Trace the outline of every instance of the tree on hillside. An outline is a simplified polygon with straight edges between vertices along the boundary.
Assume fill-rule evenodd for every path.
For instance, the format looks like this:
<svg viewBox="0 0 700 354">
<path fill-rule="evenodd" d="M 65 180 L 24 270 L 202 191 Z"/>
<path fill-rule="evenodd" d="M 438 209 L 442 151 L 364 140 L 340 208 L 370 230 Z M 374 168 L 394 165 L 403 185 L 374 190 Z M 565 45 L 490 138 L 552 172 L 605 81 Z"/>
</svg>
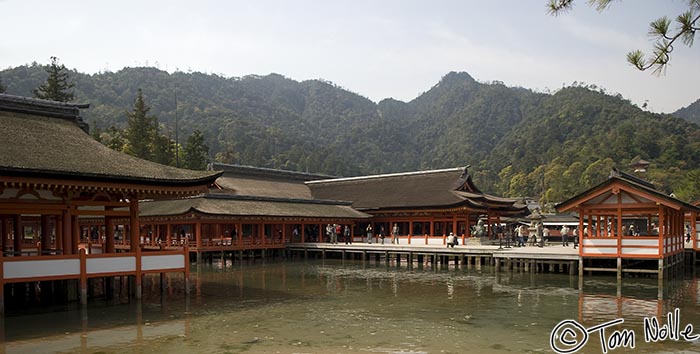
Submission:
<svg viewBox="0 0 700 354">
<path fill-rule="evenodd" d="M 184 148 L 184 159 L 182 167 L 194 170 L 203 170 L 207 168 L 209 150 L 208 146 L 204 144 L 204 138 L 202 132 L 196 129 L 187 140 L 186 146 Z"/>
<path fill-rule="evenodd" d="M 700 169 L 694 169 L 686 172 L 684 178 L 680 180 L 675 187 L 673 191 L 676 197 L 682 200 L 689 202 L 694 202 L 700 199 L 700 185 L 696 182 L 700 180 Z"/>
<path fill-rule="evenodd" d="M 6 87 L 3 85 L 2 80 L 0 77 L 0 93 L 5 93 L 6 91 Z"/>
<path fill-rule="evenodd" d="M 119 151 L 124 151 L 126 143 L 123 130 L 118 128 L 114 126 L 110 126 L 103 134 L 103 135 L 99 141 L 100 141 L 108 147 L 114 150 Z"/>
<path fill-rule="evenodd" d="M 49 74 L 45 84 L 41 85 L 32 91 L 35 98 L 63 102 L 68 102 L 74 100 L 74 94 L 71 90 L 74 86 L 73 82 L 69 81 L 69 74 L 67 68 L 62 64 L 59 65 L 59 61 L 56 57 L 52 56 L 50 65 L 46 67 L 46 72 Z"/>
<path fill-rule="evenodd" d="M 126 111 L 127 121 L 127 126 L 125 134 L 128 141 L 125 152 L 134 156 L 146 159 L 152 159 L 152 149 L 157 133 L 157 116 L 148 114 L 151 108 L 147 106 L 144 100 L 142 90 L 139 89 L 134 103 L 133 112 Z"/>
<path fill-rule="evenodd" d="M 671 29 L 671 20 L 666 15 L 650 23 L 648 34 L 655 43 L 650 56 L 646 57 L 642 51 L 638 50 L 631 51 L 627 55 L 627 61 L 640 70 L 653 69 L 653 74 L 660 74 L 664 72 L 670 60 L 671 53 L 674 49 L 674 44 L 679 41 L 688 46 L 692 46 L 697 31 L 700 30 L 700 0 L 688 0 L 688 10 L 677 16 L 675 20 L 676 28 Z M 549 0 L 547 7 L 550 14 L 557 15 L 571 9 L 575 0 Z M 596 7 L 597 11 L 604 11 L 612 2 L 612 0 L 588 0 L 589 4 Z"/>
<path fill-rule="evenodd" d="M 230 164 L 235 164 L 238 159 L 238 154 L 235 149 L 234 145 L 231 143 L 227 143 L 222 147 L 220 152 L 216 153 L 214 160 L 219 163 Z"/>
<path fill-rule="evenodd" d="M 152 161 L 160 163 L 166 165 L 173 165 L 173 161 L 175 158 L 175 148 L 174 141 L 167 136 L 156 133 L 153 143 L 152 148 Z"/>
</svg>

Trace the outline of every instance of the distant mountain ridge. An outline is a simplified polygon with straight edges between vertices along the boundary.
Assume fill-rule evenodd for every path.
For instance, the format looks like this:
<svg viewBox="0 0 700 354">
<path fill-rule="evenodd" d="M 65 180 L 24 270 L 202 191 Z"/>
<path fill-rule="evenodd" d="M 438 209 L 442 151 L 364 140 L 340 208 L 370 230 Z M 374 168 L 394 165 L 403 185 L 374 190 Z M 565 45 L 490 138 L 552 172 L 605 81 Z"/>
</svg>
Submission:
<svg viewBox="0 0 700 354">
<path fill-rule="evenodd" d="M 347 176 L 451 167 L 469 164 L 477 182 L 485 191 L 510 196 L 542 196 L 544 201 L 557 201 L 607 177 L 612 165 L 623 167 L 640 157 L 653 163 L 647 177 L 665 189 L 690 198 L 697 193 L 687 183 L 690 172 L 700 169 L 700 131 L 698 126 L 670 115 L 645 112 L 619 96 L 612 96 L 584 87 L 567 87 L 553 94 L 538 93 L 527 89 L 508 87 L 500 83 L 480 83 L 465 72 L 449 72 L 437 84 L 409 103 L 387 98 L 377 103 L 323 80 L 294 81 L 278 74 L 229 78 L 209 74 L 176 72 L 171 74 L 154 68 L 127 68 L 119 71 L 89 75 L 71 72 L 78 101 L 90 103 L 92 108 L 83 113 L 87 122 L 100 128 L 125 124 L 124 110 L 131 109 L 137 88 L 142 89 L 147 102 L 174 139 L 176 108 L 180 137 L 196 129 L 203 131 L 212 156 L 223 162 Z M 27 65 L 0 71 L 0 75 L 9 93 L 26 95 L 46 79 L 42 65 Z"/>
<path fill-rule="evenodd" d="M 676 111 L 672 114 L 677 117 L 682 118 L 690 122 L 700 125 L 700 98 L 691 104 Z"/>
</svg>

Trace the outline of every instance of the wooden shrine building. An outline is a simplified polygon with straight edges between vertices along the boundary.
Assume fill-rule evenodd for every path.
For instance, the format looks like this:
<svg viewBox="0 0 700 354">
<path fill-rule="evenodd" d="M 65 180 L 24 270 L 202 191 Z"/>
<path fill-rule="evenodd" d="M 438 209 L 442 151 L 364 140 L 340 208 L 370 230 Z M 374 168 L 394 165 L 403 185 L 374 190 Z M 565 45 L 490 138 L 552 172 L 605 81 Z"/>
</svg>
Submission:
<svg viewBox="0 0 700 354">
<path fill-rule="evenodd" d="M 696 221 L 700 208 L 658 191 L 651 183 L 615 169 L 606 181 L 558 205 L 556 209 L 560 212 L 575 212 L 579 219 L 577 235 L 581 241 L 579 252 L 581 257 L 579 271 L 615 271 L 620 278 L 623 272 L 656 273 L 661 280 L 666 269 L 683 261 L 685 227 L 692 228 L 691 235 L 696 235 L 695 221 L 686 226 L 685 219 Z"/>
<path fill-rule="evenodd" d="M 282 249 L 289 243 L 328 242 L 327 225 L 339 225 L 343 231 L 348 225 L 351 241 L 356 242 L 366 241 L 365 228 L 372 223 L 375 240 L 382 228 L 387 239 L 394 224 L 398 225 L 401 242 L 405 244 L 443 244 L 450 231 L 461 236 L 463 242 L 471 236 L 470 229 L 481 219 L 488 231 L 484 239 L 498 237 L 487 225 L 500 223 L 502 217 L 524 216 L 528 209 L 513 199 L 501 198 L 482 193 L 475 187 L 466 168 L 462 168 L 346 178 L 332 178 L 328 176 L 239 165 L 214 164 L 215 169 L 225 171 L 207 195 L 177 200 L 143 201 L 140 206 L 140 216 L 147 247 L 178 247 L 187 243 L 190 252 L 196 253 L 198 262 L 206 252 L 235 252 Z M 339 242 L 344 242 L 342 233 Z"/>
<path fill-rule="evenodd" d="M 149 201 L 141 203 L 140 215 L 149 242 L 170 247 L 188 243 L 190 252 L 196 252 L 198 262 L 204 252 L 238 252 L 256 250 L 283 250 L 288 242 L 319 242 L 328 241 L 325 234 L 326 224 L 349 225 L 368 219 L 370 215 L 353 209 L 350 202 L 334 200 L 322 200 L 314 198 L 304 182 L 329 176 L 237 165 L 215 164 L 213 168 L 225 171 L 217 180 L 216 185 L 207 195 L 177 200 Z"/>
<path fill-rule="evenodd" d="M 306 183 L 314 197 L 320 199 L 343 200 L 352 201 L 353 208 L 372 215 L 373 233 L 378 234 L 383 229 L 387 239 L 394 225 L 398 226 L 401 243 L 409 244 L 444 245 L 446 236 L 451 232 L 460 237 L 463 245 L 471 235 L 471 227 L 482 220 L 486 229 L 486 238 L 497 239 L 496 228 L 491 226 L 500 224 L 503 217 L 523 216 L 527 214 L 527 207 L 513 199 L 497 197 L 482 192 L 475 186 L 466 166 L 446 169 L 310 181 Z M 364 235 L 366 223 L 355 230 L 355 234 Z"/>
<path fill-rule="evenodd" d="M 0 284 L 6 292 L 5 284 L 24 282 L 41 282 L 57 280 L 79 280 L 81 302 L 87 302 L 87 278 L 122 276 L 134 276 L 134 294 L 141 297 L 141 275 L 145 273 L 181 272 L 188 274 L 188 258 L 184 250 L 145 252 L 141 246 L 139 212 L 139 199 L 180 198 L 203 194 L 221 173 L 209 171 L 193 171 L 174 168 L 136 158 L 110 149 L 96 141 L 89 135 L 80 115 L 80 110 L 88 105 L 74 105 L 0 94 L 0 248 Z M 106 225 L 103 237 L 103 247 L 98 250 L 89 249 L 81 230 L 79 220 L 85 217 L 101 218 Z M 4 310 L 4 290 L 0 295 L 0 312 Z M 126 245 L 126 249 L 118 250 L 116 243 Z"/>
</svg>

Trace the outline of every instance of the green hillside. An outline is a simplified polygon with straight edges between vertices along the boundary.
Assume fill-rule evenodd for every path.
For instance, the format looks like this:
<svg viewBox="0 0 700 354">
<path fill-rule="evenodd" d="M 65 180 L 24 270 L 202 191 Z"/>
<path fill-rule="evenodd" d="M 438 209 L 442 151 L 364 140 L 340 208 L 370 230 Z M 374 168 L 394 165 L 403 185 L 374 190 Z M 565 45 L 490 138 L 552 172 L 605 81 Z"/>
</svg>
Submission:
<svg viewBox="0 0 700 354">
<path fill-rule="evenodd" d="M 146 102 L 162 124 L 163 132 L 174 139 L 176 103 L 180 138 L 197 129 L 203 132 L 212 158 L 218 161 L 346 176 L 451 167 L 469 164 L 478 184 L 486 191 L 502 195 L 544 197 L 544 201 L 560 201 L 606 178 L 613 165 L 626 169 L 631 161 L 641 158 L 653 162 L 645 177 L 687 201 L 700 197 L 697 177 L 700 173 L 700 130 L 697 125 L 672 116 L 645 112 L 619 96 L 612 96 L 584 87 L 567 87 L 553 94 L 537 93 L 527 89 L 507 87 L 501 83 L 480 83 L 466 73 L 448 73 L 440 82 L 409 103 L 388 99 L 377 103 L 323 80 L 297 82 L 277 74 L 228 78 L 202 73 L 169 73 L 153 68 L 128 68 L 120 71 L 88 75 L 72 71 L 77 101 L 92 104 L 83 116 L 93 128 L 124 127 L 126 120 L 125 110 L 132 108 L 137 89 L 141 88 Z M 42 66 L 34 64 L 0 71 L 0 78 L 10 94 L 27 95 L 45 80 L 46 74 Z"/>
<path fill-rule="evenodd" d="M 696 124 L 700 124 L 700 98 L 693 103 L 674 112 L 673 115 L 686 120 L 692 122 Z"/>
</svg>

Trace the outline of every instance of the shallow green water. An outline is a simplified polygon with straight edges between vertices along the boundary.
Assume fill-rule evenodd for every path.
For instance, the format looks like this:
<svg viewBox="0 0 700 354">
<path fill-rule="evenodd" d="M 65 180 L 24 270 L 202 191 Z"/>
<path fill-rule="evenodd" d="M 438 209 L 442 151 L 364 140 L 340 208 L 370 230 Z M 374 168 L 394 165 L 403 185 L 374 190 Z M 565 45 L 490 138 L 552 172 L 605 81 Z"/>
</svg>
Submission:
<svg viewBox="0 0 700 354">
<path fill-rule="evenodd" d="M 171 276 L 166 294 L 161 295 L 157 277 L 145 279 L 143 302 L 94 301 L 85 309 L 75 306 L 41 309 L 38 314 L 11 312 L 4 320 L 4 353 L 468 353 L 554 353 L 550 346 L 550 333 L 560 321 L 571 319 L 587 328 L 620 318 L 625 322 L 606 329 L 606 339 L 614 330 L 635 332 L 635 353 L 700 353 L 700 341 L 669 340 L 647 343 L 644 338 L 643 318 L 661 315 L 663 325 L 667 313 L 679 309 L 681 330 L 688 324 L 693 324 L 700 335 L 700 287 L 692 277 L 665 283 L 661 301 L 655 279 L 625 279 L 618 285 L 613 277 L 587 277 L 580 292 L 578 278 L 560 274 L 496 273 L 487 267 L 481 270 L 421 267 L 410 269 L 373 263 L 325 261 L 255 264 L 222 268 L 219 264 L 193 270 L 192 295 L 186 298 L 181 277 Z M 592 332 L 579 353 L 602 353 L 599 332 Z M 632 352 L 630 348 L 622 347 L 609 353 Z"/>
</svg>

